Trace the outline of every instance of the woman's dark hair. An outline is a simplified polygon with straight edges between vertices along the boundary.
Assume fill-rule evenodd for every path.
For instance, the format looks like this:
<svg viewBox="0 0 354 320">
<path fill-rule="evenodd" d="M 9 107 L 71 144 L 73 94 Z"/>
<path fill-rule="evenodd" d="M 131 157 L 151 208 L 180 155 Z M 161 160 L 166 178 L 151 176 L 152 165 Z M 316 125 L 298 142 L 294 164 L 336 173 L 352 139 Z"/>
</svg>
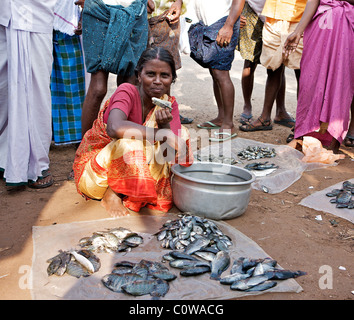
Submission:
<svg viewBox="0 0 354 320">
<path fill-rule="evenodd" d="M 170 65 L 172 73 L 172 82 L 174 82 L 177 77 L 176 69 L 175 64 L 173 57 L 169 51 L 164 48 L 160 47 L 153 47 L 146 49 L 142 54 L 139 60 L 135 69 L 135 74 L 137 78 L 139 76 L 138 75 L 142 70 L 146 62 L 156 59 L 167 63 Z"/>
</svg>

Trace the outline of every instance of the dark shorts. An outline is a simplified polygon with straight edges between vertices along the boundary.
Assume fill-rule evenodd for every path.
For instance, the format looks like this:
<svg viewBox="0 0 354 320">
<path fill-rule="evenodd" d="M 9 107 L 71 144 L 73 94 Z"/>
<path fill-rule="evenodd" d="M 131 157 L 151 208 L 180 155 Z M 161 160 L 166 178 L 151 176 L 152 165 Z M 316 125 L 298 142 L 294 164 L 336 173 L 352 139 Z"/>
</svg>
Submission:
<svg viewBox="0 0 354 320">
<path fill-rule="evenodd" d="M 191 26 L 188 32 L 191 51 L 190 57 L 193 59 L 204 68 L 211 68 L 219 70 L 230 70 L 233 62 L 235 49 L 238 43 L 239 29 L 240 20 L 238 19 L 234 25 L 233 32 L 230 44 L 226 47 L 221 47 L 215 42 L 219 31 L 224 26 L 227 16 L 226 16 L 209 26 L 207 26 L 201 21 Z"/>
</svg>

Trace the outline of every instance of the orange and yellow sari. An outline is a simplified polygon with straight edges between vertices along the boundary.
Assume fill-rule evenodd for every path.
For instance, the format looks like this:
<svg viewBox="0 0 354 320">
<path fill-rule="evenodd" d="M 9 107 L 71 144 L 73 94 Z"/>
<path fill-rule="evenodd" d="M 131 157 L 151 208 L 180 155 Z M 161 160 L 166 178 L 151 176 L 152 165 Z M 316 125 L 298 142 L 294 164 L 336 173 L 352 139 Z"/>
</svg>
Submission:
<svg viewBox="0 0 354 320">
<path fill-rule="evenodd" d="M 146 141 L 131 139 L 111 139 L 106 132 L 106 125 L 103 120 L 103 115 L 109 103 L 109 99 L 100 112 L 92 127 L 85 135 L 76 153 L 74 164 L 75 181 L 78 192 L 88 199 L 102 199 L 108 186 L 115 192 L 121 195 L 124 206 L 138 213 L 143 206 L 152 209 L 167 212 L 173 205 L 170 177 L 171 173 L 170 168 L 172 163 L 168 162 L 155 161 L 157 157 L 161 157 L 162 150 L 160 142 L 150 143 Z M 189 134 L 188 130 L 182 126 L 180 138 L 185 139 L 188 151 L 181 164 L 187 167 L 193 163 L 193 155 L 190 147 Z M 149 112 L 144 125 L 148 127 L 157 128 L 154 111 L 161 107 L 156 107 Z M 168 99 L 173 103 L 174 96 Z"/>
</svg>

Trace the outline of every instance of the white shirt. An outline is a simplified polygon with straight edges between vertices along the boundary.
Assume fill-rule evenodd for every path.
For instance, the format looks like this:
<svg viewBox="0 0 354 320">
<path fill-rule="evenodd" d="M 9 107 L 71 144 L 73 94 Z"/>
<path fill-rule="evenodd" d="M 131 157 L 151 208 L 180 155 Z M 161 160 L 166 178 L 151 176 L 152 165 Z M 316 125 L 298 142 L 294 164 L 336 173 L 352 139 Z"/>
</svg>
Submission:
<svg viewBox="0 0 354 320">
<path fill-rule="evenodd" d="M 224 17 L 229 15 L 230 10 L 232 2 L 232 0 L 195 0 L 194 7 L 196 16 L 200 20 L 202 20 L 205 25 L 210 25 L 214 23 Z"/>
<path fill-rule="evenodd" d="M 259 17 L 262 11 L 266 0 L 246 0 L 251 8 L 253 9 Z"/>
<path fill-rule="evenodd" d="M 11 19 L 12 28 L 25 31 L 45 33 L 53 33 L 54 7 L 57 0 L 1 0 L 0 21 L 0 25 L 8 27 Z"/>
</svg>

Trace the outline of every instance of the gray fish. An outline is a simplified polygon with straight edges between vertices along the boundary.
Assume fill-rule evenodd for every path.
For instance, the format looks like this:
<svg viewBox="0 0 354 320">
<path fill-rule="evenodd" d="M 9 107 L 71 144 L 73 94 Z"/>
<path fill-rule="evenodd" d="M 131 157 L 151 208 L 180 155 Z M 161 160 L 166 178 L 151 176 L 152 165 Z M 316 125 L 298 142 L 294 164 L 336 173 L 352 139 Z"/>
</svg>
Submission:
<svg viewBox="0 0 354 320">
<path fill-rule="evenodd" d="M 270 279 L 268 277 L 264 275 L 259 275 L 261 276 L 256 276 L 241 280 L 234 282 L 230 287 L 231 290 L 238 290 L 243 291 L 247 290 L 264 282 Z"/>
<path fill-rule="evenodd" d="M 158 271 L 151 272 L 151 275 L 155 277 L 166 281 L 170 281 L 176 279 L 177 276 L 174 274 L 166 270 L 156 270 Z"/>
<path fill-rule="evenodd" d="M 211 261 L 210 262 L 214 260 L 216 256 L 216 254 L 211 252 L 203 251 L 196 251 L 198 252 L 194 252 L 194 256 L 195 255 L 207 261 Z"/>
<path fill-rule="evenodd" d="M 197 267 L 192 267 L 184 269 L 179 273 L 183 276 L 194 276 L 208 272 L 210 272 L 210 267 L 206 266 L 199 266 Z"/>
<path fill-rule="evenodd" d="M 231 274 L 236 273 L 243 273 L 243 261 L 247 258 L 243 257 L 241 257 L 234 261 L 234 262 L 231 268 L 230 272 Z"/>
<path fill-rule="evenodd" d="M 139 296 L 149 294 L 153 293 L 151 294 L 154 296 L 163 296 L 167 293 L 168 289 L 168 285 L 166 281 L 159 279 L 155 279 L 157 280 L 139 280 L 126 284 L 121 287 L 123 291 L 134 296 Z"/>
<path fill-rule="evenodd" d="M 223 284 L 230 285 L 235 282 L 241 280 L 245 279 L 250 277 L 250 275 L 246 273 L 234 273 L 220 279 L 220 283 Z"/>
<path fill-rule="evenodd" d="M 83 249 L 77 252 L 82 255 L 90 261 L 93 266 L 94 270 L 94 272 L 96 272 L 100 269 L 101 265 L 100 259 L 91 251 Z"/>
<path fill-rule="evenodd" d="M 296 278 L 303 275 L 305 275 L 308 273 L 298 270 L 300 271 L 293 271 L 289 270 L 277 269 L 278 270 L 271 271 L 267 271 L 264 275 L 268 277 L 269 280 L 273 279 L 276 280 L 283 280 L 291 278 Z"/>
<path fill-rule="evenodd" d="M 71 259 L 71 255 L 69 252 L 60 250 L 58 255 L 54 256 L 46 261 L 50 264 L 47 268 L 47 272 L 48 276 L 55 274 L 58 276 L 62 276 L 65 273 L 67 266 Z"/>
<path fill-rule="evenodd" d="M 129 246 L 130 247 L 136 247 L 142 244 L 143 242 L 143 237 L 138 235 L 139 234 L 134 233 L 129 235 L 123 240 L 123 244 L 125 244 Z"/>
<path fill-rule="evenodd" d="M 91 275 L 91 273 L 81 264 L 77 261 L 75 260 L 71 260 L 68 264 L 66 269 L 66 273 L 77 278 L 83 277 L 87 277 Z"/>
<path fill-rule="evenodd" d="M 168 254 L 171 256 L 175 259 L 180 259 L 193 260 L 197 260 L 197 259 L 189 254 L 184 253 L 182 252 L 176 251 L 172 251 Z"/>
<path fill-rule="evenodd" d="M 211 262 L 211 274 L 210 279 L 219 280 L 222 273 L 223 272 L 229 267 L 230 263 L 230 258 L 229 254 L 225 251 L 219 251 L 216 255 L 215 259 Z"/>
<path fill-rule="evenodd" d="M 178 259 L 169 262 L 169 265 L 174 268 L 184 269 L 185 268 L 196 267 L 205 266 L 210 268 L 210 264 L 209 262 L 196 260 L 196 261 L 182 259 Z"/>
<path fill-rule="evenodd" d="M 276 286 L 277 284 L 277 282 L 275 281 L 266 281 L 258 285 L 252 287 L 244 291 L 246 291 L 246 292 L 263 291 L 267 290 Z"/>
<path fill-rule="evenodd" d="M 199 238 L 192 242 L 185 248 L 184 253 L 188 254 L 192 254 L 197 251 L 198 251 L 203 248 L 209 245 L 210 241 L 209 239 L 203 238 Z"/>
<path fill-rule="evenodd" d="M 137 280 L 141 280 L 144 279 L 143 277 L 138 274 L 134 273 L 125 273 L 123 274 L 109 274 L 105 275 L 102 279 L 102 283 L 109 289 L 115 292 L 122 292 L 122 286 Z"/>
</svg>

